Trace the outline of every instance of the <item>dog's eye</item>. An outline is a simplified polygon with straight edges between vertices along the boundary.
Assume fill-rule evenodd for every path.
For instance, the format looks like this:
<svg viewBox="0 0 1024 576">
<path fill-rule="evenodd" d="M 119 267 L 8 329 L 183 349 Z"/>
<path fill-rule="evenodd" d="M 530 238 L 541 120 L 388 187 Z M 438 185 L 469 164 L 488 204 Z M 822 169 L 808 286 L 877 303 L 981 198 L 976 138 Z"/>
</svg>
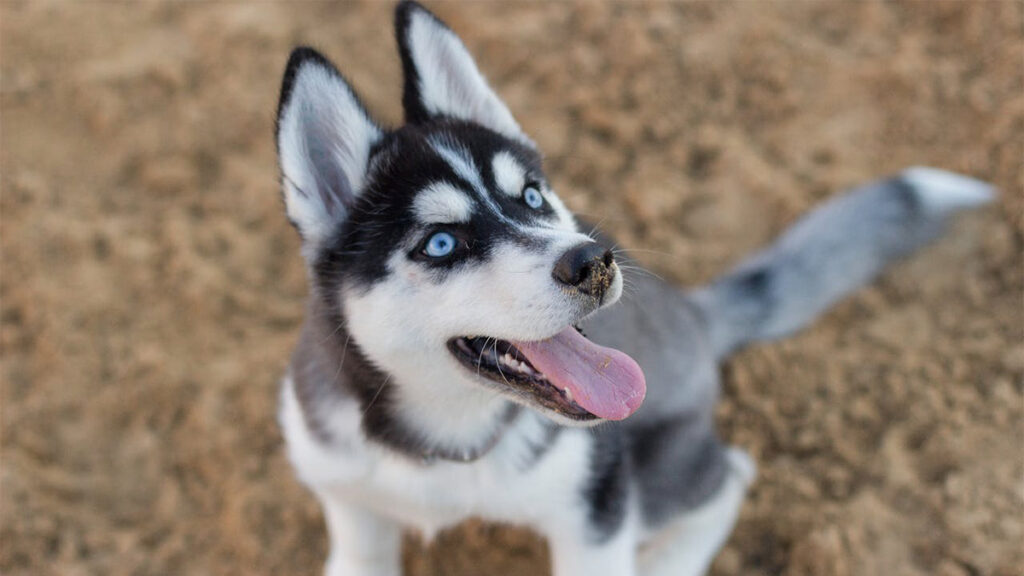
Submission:
<svg viewBox="0 0 1024 576">
<path fill-rule="evenodd" d="M 544 198 L 540 192 L 534 184 L 530 184 L 524 189 L 523 198 L 526 204 L 533 209 L 539 209 L 544 203 Z"/>
<path fill-rule="evenodd" d="M 429 237 L 423 249 L 423 253 L 427 256 L 433 258 L 442 258 L 448 256 L 455 250 L 457 243 L 456 238 L 451 234 L 447 232 L 438 232 Z"/>
</svg>

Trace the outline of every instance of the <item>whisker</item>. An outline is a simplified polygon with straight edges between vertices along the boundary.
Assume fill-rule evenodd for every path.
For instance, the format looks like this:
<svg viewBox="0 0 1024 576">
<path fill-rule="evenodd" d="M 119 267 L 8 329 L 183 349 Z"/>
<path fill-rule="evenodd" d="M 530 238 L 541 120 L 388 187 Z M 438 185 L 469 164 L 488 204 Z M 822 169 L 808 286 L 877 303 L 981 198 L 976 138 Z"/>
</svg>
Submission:
<svg viewBox="0 0 1024 576">
<path fill-rule="evenodd" d="M 635 253 L 640 252 L 645 253 L 649 253 L 677 258 L 679 255 L 668 252 L 656 250 L 637 248 L 620 248 L 614 251 L 616 253 Z"/>
<path fill-rule="evenodd" d="M 318 344 L 322 345 L 332 338 L 344 327 L 345 323 L 343 322 L 339 322 L 337 327 Z M 351 334 L 348 334 L 345 344 L 345 348 L 347 348 L 348 341 L 351 337 Z"/>
<path fill-rule="evenodd" d="M 362 413 L 364 417 L 372 407 L 380 395 L 383 389 L 389 381 L 391 376 L 389 374 L 378 388 L 375 394 Z"/>
<path fill-rule="evenodd" d="M 597 239 L 595 237 L 601 225 L 607 220 L 607 216 L 603 216 L 596 224 L 592 226 L 590 232 L 587 233 L 587 236 L 593 240 Z"/>
<path fill-rule="evenodd" d="M 664 282 L 665 280 L 664 278 L 654 272 L 642 267 L 629 265 L 625 265 L 619 264 L 619 268 L 624 272 L 628 271 L 631 273 L 644 273 Z M 626 275 L 623 273 L 623 277 L 625 280 Z"/>
<path fill-rule="evenodd" d="M 501 368 L 501 361 L 497 360 L 496 364 L 498 368 L 499 373 L 502 377 L 506 384 L 511 385 L 511 383 L 505 377 Z M 493 348 L 496 360 L 498 358 L 497 345 L 497 339 L 495 339 Z"/>
<path fill-rule="evenodd" d="M 340 356 L 339 364 L 333 379 L 336 383 L 344 364 L 346 357 L 348 344 L 352 334 L 348 334 Z"/>
<path fill-rule="evenodd" d="M 484 345 L 481 350 L 478 356 L 477 367 L 477 374 L 479 377 L 482 363 L 482 357 L 486 349 L 487 343 L 490 339 L 490 337 L 486 337 L 485 340 Z"/>
</svg>

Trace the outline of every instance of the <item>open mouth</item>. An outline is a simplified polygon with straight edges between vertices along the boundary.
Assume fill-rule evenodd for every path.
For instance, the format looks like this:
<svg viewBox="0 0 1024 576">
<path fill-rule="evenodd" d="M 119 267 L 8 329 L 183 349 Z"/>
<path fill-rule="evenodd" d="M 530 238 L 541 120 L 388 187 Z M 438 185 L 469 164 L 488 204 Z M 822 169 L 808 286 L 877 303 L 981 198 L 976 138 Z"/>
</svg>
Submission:
<svg viewBox="0 0 1024 576">
<path fill-rule="evenodd" d="M 516 341 L 470 336 L 453 338 L 448 343 L 449 350 L 468 370 L 508 388 L 510 392 L 572 420 L 584 422 L 598 419 L 621 420 L 633 413 L 642 403 L 646 390 L 643 374 L 636 362 L 624 353 L 597 345 L 586 338 L 576 328 L 568 327 L 552 337 L 538 341 Z"/>
</svg>

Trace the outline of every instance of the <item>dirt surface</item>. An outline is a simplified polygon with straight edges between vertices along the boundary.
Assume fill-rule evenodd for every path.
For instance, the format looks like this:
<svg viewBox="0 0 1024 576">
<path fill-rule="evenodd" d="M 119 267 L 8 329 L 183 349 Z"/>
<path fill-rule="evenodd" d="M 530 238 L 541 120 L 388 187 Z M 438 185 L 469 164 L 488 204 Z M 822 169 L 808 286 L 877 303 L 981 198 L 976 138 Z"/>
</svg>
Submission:
<svg viewBox="0 0 1024 576">
<path fill-rule="evenodd" d="M 1024 395 L 1024 170 L 1024 64 L 1022 3 L 961 1 L 904 4 L 809 2 L 598 4 L 482 3 L 433 5 L 463 36 L 522 123 L 546 153 L 548 172 L 570 206 L 600 221 L 658 273 L 682 285 L 704 282 L 837 190 L 921 162 L 990 179 L 1004 190 L 998 205 L 958 221 L 951 235 L 846 302 L 798 338 L 750 349 L 727 364 L 719 423 L 724 436 L 757 456 L 761 472 L 732 539 L 713 567 L 715 575 L 1018 575 L 1024 573 Z M 0 465 L 0 572 L 15 575 L 240 574 L 314 574 L 326 554 L 319 507 L 291 475 L 275 420 L 277 382 L 297 335 L 306 287 L 297 238 L 286 222 L 278 194 L 272 123 L 280 75 L 292 44 L 316 44 L 336 61 L 381 118 L 399 119 L 400 83 L 388 4 L 63 4 L 5 1 L 0 6 L 2 325 L 2 461 Z M 541 540 L 520 531 L 472 523 L 444 535 L 429 549 L 410 539 L 405 562 L 411 575 L 544 574 L 547 553 Z"/>
</svg>

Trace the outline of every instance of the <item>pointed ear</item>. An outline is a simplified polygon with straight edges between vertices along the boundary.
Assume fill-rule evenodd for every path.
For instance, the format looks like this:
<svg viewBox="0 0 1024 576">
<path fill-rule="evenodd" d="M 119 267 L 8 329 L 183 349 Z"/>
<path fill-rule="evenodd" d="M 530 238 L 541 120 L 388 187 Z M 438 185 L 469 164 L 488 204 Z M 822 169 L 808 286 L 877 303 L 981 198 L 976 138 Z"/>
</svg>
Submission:
<svg viewBox="0 0 1024 576">
<path fill-rule="evenodd" d="M 460 39 L 441 21 L 417 2 L 403 0 L 396 9 L 395 25 L 404 74 L 403 102 L 407 123 L 421 123 L 438 116 L 473 121 L 504 135 L 522 140 L 526 139 L 509 110 L 489 85 Z"/>
<path fill-rule="evenodd" d="M 345 219 L 364 185 L 371 148 L 382 138 L 382 132 L 372 120 L 348 84 L 332 64 L 315 50 L 303 47 L 293 50 L 284 75 L 278 109 L 276 138 L 287 214 L 308 246 L 323 241 Z"/>
</svg>

